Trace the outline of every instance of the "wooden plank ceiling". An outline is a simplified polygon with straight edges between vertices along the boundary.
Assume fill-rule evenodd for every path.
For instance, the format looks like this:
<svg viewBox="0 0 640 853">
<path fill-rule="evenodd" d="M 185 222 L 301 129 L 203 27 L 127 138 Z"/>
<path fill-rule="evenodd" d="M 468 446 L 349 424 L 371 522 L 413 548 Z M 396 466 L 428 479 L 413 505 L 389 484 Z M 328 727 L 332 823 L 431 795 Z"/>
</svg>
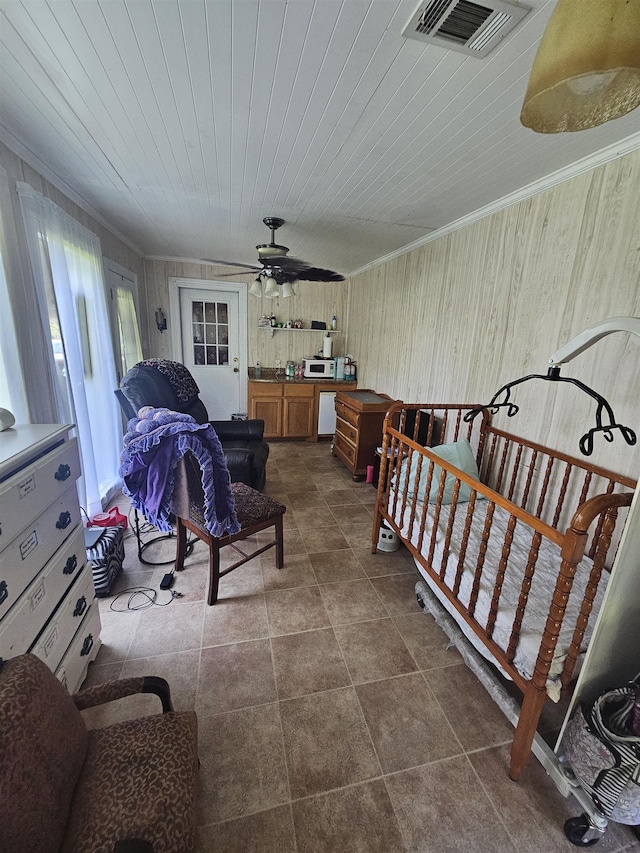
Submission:
<svg viewBox="0 0 640 853">
<path fill-rule="evenodd" d="M 187 258 L 214 257 L 254 263 L 256 243 L 269 242 L 262 217 L 275 214 L 287 221 L 276 237 L 298 257 L 346 274 L 639 130 L 637 113 L 584 133 L 541 136 L 520 126 L 519 111 L 536 47 L 555 0 L 527 0 L 533 11 L 485 60 L 403 38 L 401 33 L 418 0 L 55 0 L 0 0 L 1 139 L 29 162 L 78 196 L 146 255 Z"/>
</svg>

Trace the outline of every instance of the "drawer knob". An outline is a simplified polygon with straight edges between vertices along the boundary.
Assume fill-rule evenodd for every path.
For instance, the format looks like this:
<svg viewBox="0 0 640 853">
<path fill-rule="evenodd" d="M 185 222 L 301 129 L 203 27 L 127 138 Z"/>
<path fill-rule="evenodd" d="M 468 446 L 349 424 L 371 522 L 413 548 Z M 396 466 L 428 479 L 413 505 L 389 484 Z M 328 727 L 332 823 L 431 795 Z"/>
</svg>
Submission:
<svg viewBox="0 0 640 853">
<path fill-rule="evenodd" d="M 8 598 L 8 589 L 7 582 L 3 580 L 0 583 L 0 605 Z"/>
<path fill-rule="evenodd" d="M 80 652 L 80 656 L 86 656 L 90 651 L 94 643 L 93 638 L 90 633 L 84 640 L 82 648 Z"/>
<path fill-rule="evenodd" d="M 57 522 L 56 523 L 56 529 L 63 530 L 67 528 L 71 522 L 71 513 L 68 511 L 66 511 L 61 513 Z"/>
<path fill-rule="evenodd" d="M 68 479 L 71 475 L 71 470 L 70 465 L 61 463 L 58 468 L 53 477 L 58 481 L 62 482 Z"/>
<path fill-rule="evenodd" d="M 75 554 L 68 558 L 65 565 L 63 569 L 63 574 L 65 575 L 72 574 L 75 570 L 77 566 L 77 557 Z"/>
<path fill-rule="evenodd" d="M 87 603 L 86 598 L 83 594 L 77 601 L 76 606 L 73 612 L 73 616 L 76 617 L 82 615 L 87 607 Z"/>
</svg>

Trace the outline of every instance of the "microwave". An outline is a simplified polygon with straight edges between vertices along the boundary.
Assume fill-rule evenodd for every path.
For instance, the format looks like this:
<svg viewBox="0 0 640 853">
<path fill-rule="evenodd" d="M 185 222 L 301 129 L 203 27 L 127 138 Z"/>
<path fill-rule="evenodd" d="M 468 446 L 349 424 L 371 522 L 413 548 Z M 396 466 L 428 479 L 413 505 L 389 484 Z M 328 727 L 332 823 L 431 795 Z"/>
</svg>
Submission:
<svg viewBox="0 0 640 853">
<path fill-rule="evenodd" d="M 325 359 L 321 358 L 303 358 L 304 368 L 304 378 L 334 379 L 334 358 Z"/>
</svg>

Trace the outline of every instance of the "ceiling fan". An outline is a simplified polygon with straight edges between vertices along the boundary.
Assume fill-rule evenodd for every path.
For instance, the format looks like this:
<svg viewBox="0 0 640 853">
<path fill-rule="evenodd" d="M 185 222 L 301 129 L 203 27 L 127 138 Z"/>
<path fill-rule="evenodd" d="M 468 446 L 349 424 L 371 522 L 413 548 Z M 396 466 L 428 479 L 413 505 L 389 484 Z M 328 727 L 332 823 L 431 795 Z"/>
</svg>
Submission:
<svg viewBox="0 0 640 853">
<path fill-rule="evenodd" d="M 273 297 L 279 295 L 277 285 L 282 285 L 282 296 L 295 296 L 292 285 L 296 280 L 331 282 L 344 281 L 344 276 L 334 271 L 318 268 L 298 258 L 287 257 L 290 248 L 275 243 L 275 231 L 284 224 L 284 220 L 277 217 L 264 217 L 263 222 L 271 231 L 271 243 L 257 245 L 258 257 L 258 264 L 248 264 L 218 259 L 202 258 L 204 262 L 230 266 L 241 267 L 242 269 L 255 271 L 257 275 L 249 292 L 257 296 L 262 295 L 262 278 L 265 282 L 264 295 Z M 221 278 L 247 274 L 244 272 L 224 274 Z"/>
</svg>

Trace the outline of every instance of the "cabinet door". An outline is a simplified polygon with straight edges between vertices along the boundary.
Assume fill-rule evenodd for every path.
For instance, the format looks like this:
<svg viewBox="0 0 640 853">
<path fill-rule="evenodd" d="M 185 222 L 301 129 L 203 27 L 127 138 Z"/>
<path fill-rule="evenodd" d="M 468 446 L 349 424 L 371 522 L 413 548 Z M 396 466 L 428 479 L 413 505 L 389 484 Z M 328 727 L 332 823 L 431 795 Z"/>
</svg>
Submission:
<svg viewBox="0 0 640 853">
<path fill-rule="evenodd" d="M 277 438 L 282 436 L 283 418 L 282 420 L 283 401 L 282 397 L 258 397 L 250 400 L 249 413 L 250 418 L 258 418 L 263 419 L 265 423 L 264 432 L 264 438 Z"/>
<path fill-rule="evenodd" d="M 288 438 L 294 438 L 309 437 L 315 434 L 315 425 L 314 421 L 315 411 L 315 393 L 314 386 L 302 384 L 292 384 L 284 387 L 284 410 L 283 437 Z"/>
<path fill-rule="evenodd" d="M 306 437 L 311 437 L 314 433 L 314 425 L 313 421 L 314 411 L 313 398 L 291 398 L 285 397 L 284 402 L 284 428 L 283 435 L 285 438 Z"/>
</svg>

